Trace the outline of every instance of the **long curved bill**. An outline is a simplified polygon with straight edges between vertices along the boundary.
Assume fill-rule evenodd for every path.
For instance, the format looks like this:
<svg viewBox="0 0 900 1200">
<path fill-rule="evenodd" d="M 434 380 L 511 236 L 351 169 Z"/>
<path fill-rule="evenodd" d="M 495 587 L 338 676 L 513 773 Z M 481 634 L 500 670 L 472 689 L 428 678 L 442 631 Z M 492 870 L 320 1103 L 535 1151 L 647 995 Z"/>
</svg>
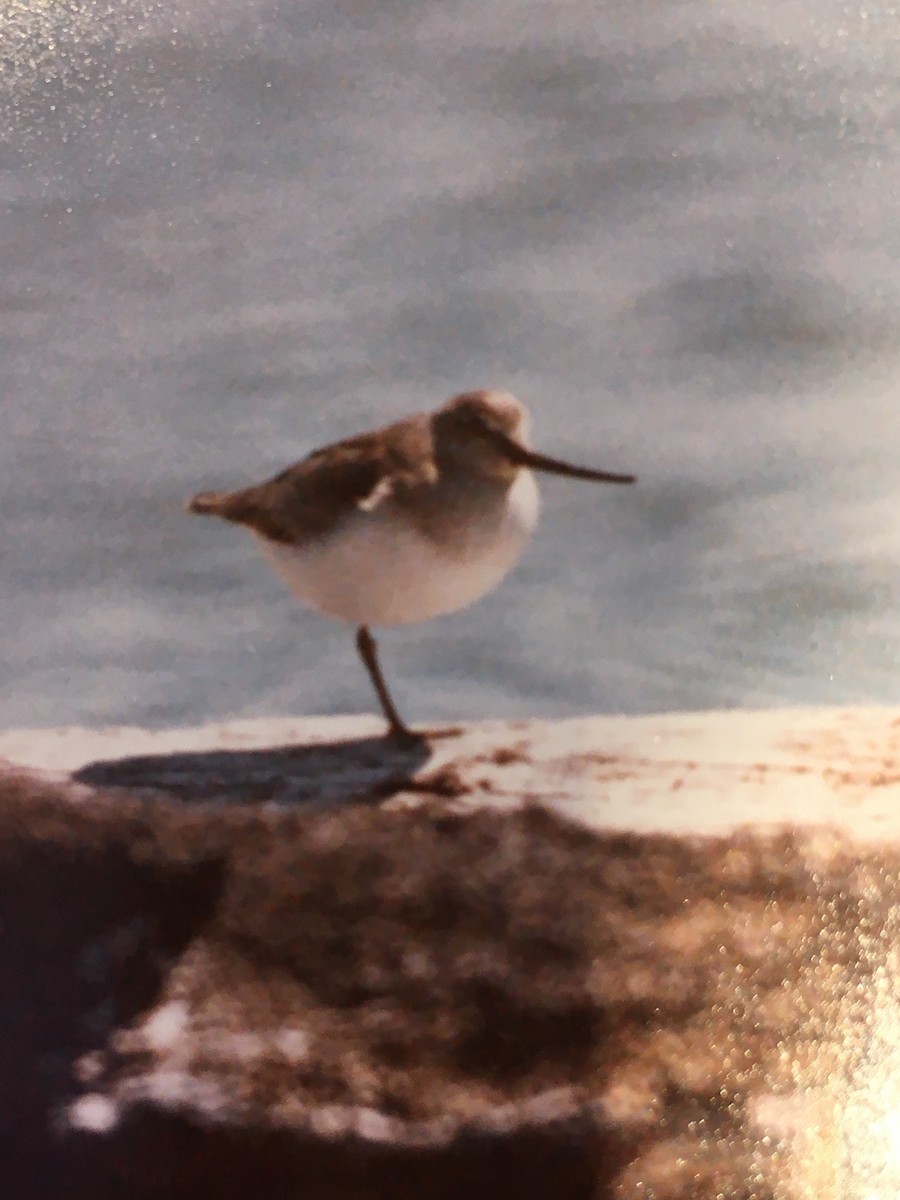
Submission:
<svg viewBox="0 0 900 1200">
<path fill-rule="evenodd" d="M 499 444 L 511 462 L 535 470 L 567 477 L 599 482 L 619 484 L 630 484 L 636 481 L 636 475 L 607 472 L 575 465 L 541 454 L 523 446 L 505 434 L 496 431 L 495 435 Z"/>
</svg>

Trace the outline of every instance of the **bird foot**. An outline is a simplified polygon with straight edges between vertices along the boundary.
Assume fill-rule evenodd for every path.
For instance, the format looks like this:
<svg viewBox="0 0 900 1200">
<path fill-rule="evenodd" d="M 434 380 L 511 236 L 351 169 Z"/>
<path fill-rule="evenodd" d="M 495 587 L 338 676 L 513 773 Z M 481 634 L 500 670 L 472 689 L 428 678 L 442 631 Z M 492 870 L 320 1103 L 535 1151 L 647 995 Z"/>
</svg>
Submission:
<svg viewBox="0 0 900 1200">
<path fill-rule="evenodd" d="M 463 733 L 462 727 L 448 727 L 437 729 L 412 730 L 405 726 L 391 726 L 386 736 L 388 741 L 400 748 L 406 749 L 421 745 L 426 742 L 436 739 L 459 736 Z"/>
</svg>

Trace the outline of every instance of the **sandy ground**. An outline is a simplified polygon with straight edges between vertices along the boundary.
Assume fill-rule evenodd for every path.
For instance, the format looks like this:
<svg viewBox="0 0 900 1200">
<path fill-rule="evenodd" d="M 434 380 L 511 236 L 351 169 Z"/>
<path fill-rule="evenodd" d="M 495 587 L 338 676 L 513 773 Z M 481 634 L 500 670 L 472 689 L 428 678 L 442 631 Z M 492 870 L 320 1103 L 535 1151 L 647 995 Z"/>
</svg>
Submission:
<svg viewBox="0 0 900 1200">
<path fill-rule="evenodd" d="M 722 713 L 481 725 L 403 749 L 385 744 L 371 718 L 240 722 L 188 730 L 22 731 L 0 737 L 0 811 L 0 1019 L 5 1034 L 0 1107 L 11 1116 L 0 1144 L 0 1171 L 17 1193 L 42 1199 L 241 1200 L 248 1194 L 338 1200 L 493 1197 L 505 1188 L 525 1200 L 894 1200 L 900 1188 L 900 1019 L 898 711 L 857 709 Z"/>
<path fill-rule="evenodd" d="M 680 713 L 639 717 L 591 717 L 560 722 L 484 723 L 461 728 L 458 736 L 440 737 L 411 752 L 396 751 L 380 740 L 381 723 L 370 717 L 264 719 L 158 731 L 135 728 L 24 730 L 0 733 L 0 758 L 49 773 L 73 774 L 91 783 L 158 788 L 183 795 L 251 796 L 288 804 L 304 800 L 331 803 L 379 787 L 398 804 L 431 793 L 476 805 L 516 805 L 524 798 L 547 804 L 568 817 L 597 829 L 718 835 L 742 827 L 830 825 L 855 840 L 874 843 L 900 839 L 900 708 L 849 708 Z"/>
</svg>

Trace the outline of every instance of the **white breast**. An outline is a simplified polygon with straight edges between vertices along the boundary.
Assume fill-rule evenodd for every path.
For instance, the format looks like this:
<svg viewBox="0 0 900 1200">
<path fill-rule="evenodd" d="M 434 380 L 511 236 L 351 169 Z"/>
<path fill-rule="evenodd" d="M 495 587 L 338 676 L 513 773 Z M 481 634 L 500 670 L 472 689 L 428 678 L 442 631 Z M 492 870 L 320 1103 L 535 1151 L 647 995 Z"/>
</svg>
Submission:
<svg viewBox="0 0 900 1200">
<path fill-rule="evenodd" d="M 413 623 L 465 607 L 495 587 L 516 563 L 538 519 L 538 493 L 532 473 L 522 470 L 496 511 L 473 515 L 450 544 L 440 546 L 400 519 L 391 505 L 377 505 L 371 512 L 360 511 L 328 538 L 297 548 L 260 539 L 266 557 L 300 600 L 326 614 L 356 624 L 388 625 Z"/>
</svg>

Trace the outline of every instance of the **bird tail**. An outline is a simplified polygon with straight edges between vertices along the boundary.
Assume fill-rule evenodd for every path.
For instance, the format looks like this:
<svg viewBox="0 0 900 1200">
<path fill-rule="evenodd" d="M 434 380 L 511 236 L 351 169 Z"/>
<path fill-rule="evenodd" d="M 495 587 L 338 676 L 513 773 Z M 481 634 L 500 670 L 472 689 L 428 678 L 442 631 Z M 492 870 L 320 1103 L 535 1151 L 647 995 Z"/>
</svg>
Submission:
<svg viewBox="0 0 900 1200">
<path fill-rule="evenodd" d="M 219 492 L 203 492 L 196 495 L 188 501 L 186 508 L 188 512 L 204 515 L 213 515 L 228 518 L 230 514 L 232 494 Z"/>
</svg>

